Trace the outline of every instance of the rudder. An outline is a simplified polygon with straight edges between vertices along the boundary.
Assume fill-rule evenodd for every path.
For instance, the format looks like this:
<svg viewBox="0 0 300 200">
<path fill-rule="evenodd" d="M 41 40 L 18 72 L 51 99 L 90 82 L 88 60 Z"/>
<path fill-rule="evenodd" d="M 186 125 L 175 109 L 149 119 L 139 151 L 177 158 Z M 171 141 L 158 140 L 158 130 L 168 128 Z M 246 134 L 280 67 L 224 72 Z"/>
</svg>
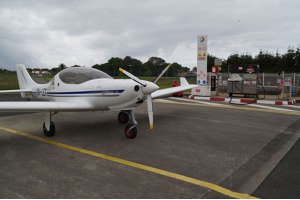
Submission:
<svg viewBox="0 0 300 200">
<path fill-rule="evenodd" d="M 19 84 L 19 88 L 22 89 L 26 89 L 31 88 L 36 85 L 38 84 L 36 83 L 35 83 L 29 74 L 26 68 L 25 69 L 25 65 L 21 64 L 17 64 L 16 66 L 18 82 Z"/>
</svg>

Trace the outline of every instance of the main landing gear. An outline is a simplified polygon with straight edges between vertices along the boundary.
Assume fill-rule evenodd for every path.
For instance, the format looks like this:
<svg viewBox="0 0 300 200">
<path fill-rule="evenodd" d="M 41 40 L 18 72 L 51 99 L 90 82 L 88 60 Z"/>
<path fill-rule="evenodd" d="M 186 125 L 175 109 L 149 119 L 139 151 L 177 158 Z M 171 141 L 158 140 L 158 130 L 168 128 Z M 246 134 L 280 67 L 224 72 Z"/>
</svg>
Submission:
<svg viewBox="0 0 300 200">
<path fill-rule="evenodd" d="M 137 133 L 137 124 L 138 124 L 135 118 L 134 114 L 132 110 L 121 111 L 118 116 L 118 119 L 120 123 L 124 124 L 128 123 L 125 128 L 124 132 L 126 137 L 130 139 L 134 139 L 136 137 Z"/>
<path fill-rule="evenodd" d="M 51 137 L 55 135 L 55 126 L 53 122 L 51 120 L 52 116 L 56 114 L 55 112 L 47 112 L 49 113 L 45 113 L 45 123 L 44 121 L 43 127 L 44 135 L 47 137 Z"/>
<path fill-rule="evenodd" d="M 125 127 L 124 132 L 126 137 L 130 139 L 134 139 L 137 135 L 137 124 L 138 124 L 135 118 L 134 114 L 132 110 L 124 110 L 119 113 L 118 118 L 119 122 L 123 124 L 127 124 Z M 57 112 L 49 112 L 45 113 L 45 121 L 43 125 L 43 131 L 45 136 L 47 137 L 51 137 L 55 135 L 55 126 L 51 119 L 53 115 L 57 114 Z"/>
</svg>

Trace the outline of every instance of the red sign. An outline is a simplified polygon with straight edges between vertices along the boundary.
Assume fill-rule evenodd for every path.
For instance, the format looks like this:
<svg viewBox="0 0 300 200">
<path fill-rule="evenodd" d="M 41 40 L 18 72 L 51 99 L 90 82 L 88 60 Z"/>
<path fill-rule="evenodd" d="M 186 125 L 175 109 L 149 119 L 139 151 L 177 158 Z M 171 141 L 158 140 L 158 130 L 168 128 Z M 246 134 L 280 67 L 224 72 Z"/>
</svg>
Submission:
<svg viewBox="0 0 300 200">
<path fill-rule="evenodd" d="M 212 73 L 216 73 L 215 74 L 218 72 L 217 67 L 218 66 L 212 66 Z"/>
<path fill-rule="evenodd" d="M 246 71 L 249 73 L 250 73 L 254 72 L 254 68 L 250 67 L 248 67 Z"/>
</svg>

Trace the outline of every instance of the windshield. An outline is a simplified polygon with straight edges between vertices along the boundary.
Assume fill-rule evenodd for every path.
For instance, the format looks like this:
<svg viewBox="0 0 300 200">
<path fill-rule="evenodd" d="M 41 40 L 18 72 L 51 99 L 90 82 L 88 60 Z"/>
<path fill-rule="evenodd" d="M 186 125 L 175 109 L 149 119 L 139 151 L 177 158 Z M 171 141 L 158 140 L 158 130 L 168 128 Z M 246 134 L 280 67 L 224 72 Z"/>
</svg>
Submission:
<svg viewBox="0 0 300 200">
<path fill-rule="evenodd" d="M 64 70 L 59 73 L 59 77 L 61 80 L 63 82 L 67 84 L 80 84 L 90 80 L 96 79 L 107 78 L 112 79 L 112 77 L 105 73 L 99 70 L 93 68 L 79 67 L 71 67 L 73 68 L 68 68 Z"/>
</svg>

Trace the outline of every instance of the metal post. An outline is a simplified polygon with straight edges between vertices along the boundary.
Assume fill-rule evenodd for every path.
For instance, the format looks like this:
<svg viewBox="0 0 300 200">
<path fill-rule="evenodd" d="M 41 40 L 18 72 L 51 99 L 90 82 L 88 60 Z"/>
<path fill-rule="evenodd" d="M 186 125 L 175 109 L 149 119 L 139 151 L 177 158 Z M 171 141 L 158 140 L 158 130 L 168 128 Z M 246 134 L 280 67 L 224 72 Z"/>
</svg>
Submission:
<svg viewBox="0 0 300 200">
<path fill-rule="evenodd" d="M 216 96 L 219 96 L 219 79 L 218 81 L 219 77 L 217 72 L 216 75 Z"/>
<path fill-rule="evenodd" d="M 284 70 L 282 73 L 282 95 L 281 93 L 283 99 L 284 95 Z"/>
<path fill-rule="evenodd" d="M 263 81 L 262 85 L 265 86 L 265 73 L 263 73 Z"/>
<path fill-rule="evenodd" d="M 297 79 L 296 94 L 298 95 L 298 90 L 299 80 L 298 75 L 296 75 Z"/>
</svg>

